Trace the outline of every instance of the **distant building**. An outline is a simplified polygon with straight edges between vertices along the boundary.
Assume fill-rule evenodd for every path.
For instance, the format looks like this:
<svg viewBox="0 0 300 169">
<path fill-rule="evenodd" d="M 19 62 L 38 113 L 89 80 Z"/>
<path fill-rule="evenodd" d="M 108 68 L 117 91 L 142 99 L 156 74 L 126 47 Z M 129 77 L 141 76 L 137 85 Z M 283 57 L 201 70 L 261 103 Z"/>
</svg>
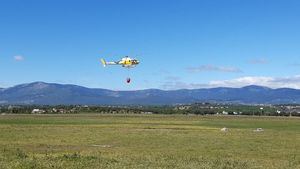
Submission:
<svg viewBox="0 0 300 169">
<path fill-rule="evenodd" d="M 187 110 L 191 107 L 189 106 L 178 106 L 180 107 L 176 107 L 175 110 Z"/>
<path fill-rule="evenodd" d="M 45 110 L 37 109 L 33 109 L 31 113 L 34 114 L 40 114 L 45 113 Z"/>
<path fill-rule="evenodd" d="M 62 114 L 66 113 L 67 111 L 64 109 L 58 109 L 58 112 Z"/>
<path fill-rule="evenodd" d="M 153 112 L 141 112 L 141 114 L 153 114 Z"/>
<path fill-rule="evenodd" d="M 54 109 L 53 107 L 52 112 L 56 113 L 58 111 L 55 107 Z"/>
<path fill-rule="evenodd" d="M 228 112 L 224 111 L 221 113 L 224 115 L 228 115 Z"/>
</svg>

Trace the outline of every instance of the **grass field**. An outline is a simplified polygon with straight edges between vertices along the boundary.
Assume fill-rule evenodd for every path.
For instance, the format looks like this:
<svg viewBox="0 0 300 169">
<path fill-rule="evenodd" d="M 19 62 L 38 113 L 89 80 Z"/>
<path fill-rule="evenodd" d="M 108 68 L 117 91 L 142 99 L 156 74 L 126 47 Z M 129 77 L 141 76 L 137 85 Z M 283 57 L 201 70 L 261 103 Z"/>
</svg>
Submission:
<svg viewBox="0 0 300 169">
<path fill-rule="evenodd" d="M 0 115 L 0 169 L 13 168 L 62 168 L 179 168 L 209 168 L 213 169 L 242 168 L 264 168 L 300 169 L 300 118 L 278 117 L 254 117 L 210 116 L 159 115 L 112 115 L 81 114 L 77 115 Z M 263 128 L 264 132 L 254 132 L 253 130 L 259 127 Z M 224 127 L 230 128 L 227 133 L 219 130 Z"/>
</svg>

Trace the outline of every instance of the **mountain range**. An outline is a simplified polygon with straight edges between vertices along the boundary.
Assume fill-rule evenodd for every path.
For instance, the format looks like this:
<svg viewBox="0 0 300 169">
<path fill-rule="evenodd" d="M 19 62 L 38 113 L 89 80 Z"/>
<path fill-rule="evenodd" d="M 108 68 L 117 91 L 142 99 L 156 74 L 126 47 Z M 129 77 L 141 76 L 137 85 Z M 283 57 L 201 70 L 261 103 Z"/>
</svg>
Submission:
<svg viewBox="0 0 300 169">
<path fill-rule="evenodd" d="M 191 89 L 169 90 L 150 89 L 130 91 L 116 91 L 104 89 L 90 88 L 74 85 L 39 82 L 35 82 L 33 83 L 23 84 L 7 88 L 0 88 L 0 104 L 24 104 L 29 105 L 33 104 L 40 105 L 68 105 L 72 104 L 89 105 L 156 105 L 179 104 L 183 104 L 199 102 L 231 103 L 246 104 L 277 104 L 300 103 L 300 90 L 288 88 L 271 89 L 271 88 L 253 85 L 240 88 L 232 88 L 224 87 L 201 89 Z"/>
</svg>

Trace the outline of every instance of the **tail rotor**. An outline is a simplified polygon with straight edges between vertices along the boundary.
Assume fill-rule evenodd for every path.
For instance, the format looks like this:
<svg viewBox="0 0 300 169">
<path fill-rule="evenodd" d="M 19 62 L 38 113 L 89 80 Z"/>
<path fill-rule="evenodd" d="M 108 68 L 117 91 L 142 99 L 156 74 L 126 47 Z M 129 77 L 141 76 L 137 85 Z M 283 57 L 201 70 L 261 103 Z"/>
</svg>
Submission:
<svg viewBox="0 0 300 169">
<path fill-rule="evenodd" d="M 103 59 L 100 60 L 104 68 L 105 66 L 106 68 L 106 64 L 107 65 L 105 60 Z"/>
</svg>

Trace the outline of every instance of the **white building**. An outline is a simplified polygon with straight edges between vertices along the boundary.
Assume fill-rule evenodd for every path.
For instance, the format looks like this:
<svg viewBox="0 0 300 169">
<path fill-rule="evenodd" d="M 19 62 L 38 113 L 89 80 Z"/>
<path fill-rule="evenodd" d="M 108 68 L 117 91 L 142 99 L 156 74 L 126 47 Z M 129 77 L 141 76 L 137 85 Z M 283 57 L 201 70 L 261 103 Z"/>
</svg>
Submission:
<svg viewBox="0 0 300 169">
<path fill-rule="evenodd" d="M 224 111 L 221 113 L 224 115 L 228 115 L 228 112 Z"/>
<path fill-rule="evenodd" d="M 38 114 L 45 113 L 45 110 L 37 109 L 33 109 L 31 113 L 34 114 Z"/>
</svg>

